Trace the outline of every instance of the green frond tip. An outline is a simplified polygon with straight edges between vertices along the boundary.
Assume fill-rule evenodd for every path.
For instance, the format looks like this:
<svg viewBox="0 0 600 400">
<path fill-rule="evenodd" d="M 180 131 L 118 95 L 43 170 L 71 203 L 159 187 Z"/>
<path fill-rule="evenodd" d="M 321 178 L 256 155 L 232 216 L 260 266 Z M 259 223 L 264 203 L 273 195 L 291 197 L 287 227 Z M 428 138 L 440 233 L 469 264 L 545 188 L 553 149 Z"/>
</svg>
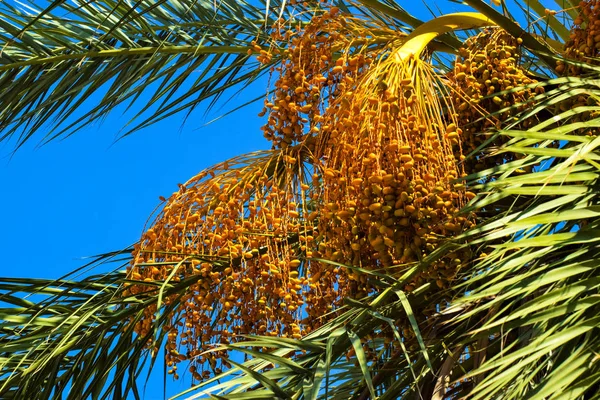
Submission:
<svg viewBox="0 0 600 400">
<path fill-rule="evenodd" d="M 252 48 L 249 46 L 210 46 L 206 47 L 200 46 L 160 46 L 156 47 L 148 47 L 126 48 L 92 51 L 88 51 L 80 53 L 71 53 L 45 57 L 35 57 L 28 60 L 0 65 L 0 72 L 21 69 L 28 66 L 55 64 L 65 61 L 76 60 L 81 64 L 88 62 L 94 62 L 94 59 L 115 58 L 137 56 L 151 56 L 165 54 L 177 55 L 182 54 L 190 54 L 194 55 L 207 54 L 245 54 Z"/>
<path fill-rule="evenodd" d="M 134 5 L 109 2 L 102 3 L 94 2 L 79 6 L 65 1 L 54 1 L 47 9 L 0 3 L 0 141 L 14 140 L 17 148 L 32 138 L 43 129 L 47 132 L 40 142 L 45 143 L 57 138 L 67 136 L 96 121 L 101 120 L 119 106 L 136 107 L 124 131 L 126 135 L 180 112 L 192 110 L 203 102 L 209 109 L 229 89 L 251 83 L 270 67 L 259 63 L 250 55 L 254 45 L 270 49 L 273 54 L 277 53 L 270 37 L 270 25 L 273 21 L 265 20 L 263 8 L 240 1 L 226 0 L 218 3 L 198 2 L 184 7 L 165 1 L 150 3 L 138 2 Z M 95 105 L 88 101 L 100 95 Z M 284 18 L 292 18 L 286 11 Z"/>
</svg>

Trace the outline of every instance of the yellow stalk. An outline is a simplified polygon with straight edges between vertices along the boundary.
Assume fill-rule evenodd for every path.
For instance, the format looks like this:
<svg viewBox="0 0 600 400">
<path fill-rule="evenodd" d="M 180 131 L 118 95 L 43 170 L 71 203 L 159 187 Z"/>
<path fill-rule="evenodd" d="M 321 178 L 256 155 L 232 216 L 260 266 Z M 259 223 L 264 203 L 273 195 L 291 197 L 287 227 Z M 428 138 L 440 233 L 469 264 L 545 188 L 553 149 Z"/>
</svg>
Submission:
<svg viewBox="0 0 600 400">
<path fill-rule="evenodd" d="M 477 28 L 496 25 L 494 22 L 482 14 L 473 12 L 464 12 L 445 15 L 429 21 L 419 26 L 408 36 L 406 41 L 396 53 L 394 58 L 398 61 L 402 61 L 414 56 L 419 56 L 423 51 L 427 45 L 437 37 L 450 31 Z"/>
</svg>

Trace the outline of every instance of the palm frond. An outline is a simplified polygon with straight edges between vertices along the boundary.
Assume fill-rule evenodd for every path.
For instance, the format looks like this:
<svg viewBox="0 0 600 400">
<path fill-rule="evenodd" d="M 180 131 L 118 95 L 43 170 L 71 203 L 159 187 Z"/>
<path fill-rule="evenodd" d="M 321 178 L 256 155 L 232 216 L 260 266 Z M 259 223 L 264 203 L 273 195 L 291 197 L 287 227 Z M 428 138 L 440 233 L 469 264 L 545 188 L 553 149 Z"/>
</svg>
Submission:
<svg viewBox="0 0 600 400">
<path fill-rule="evenodd" d="M 135 296 L 126 294 L 127 288 L 139 282 L 128 279 L 124 266 L 129 265 L 131 248 L 121 252 L 100 256 L 85 268 L 92 268 L 116 259 L 121 266 L 111 272 L 89 276 L 82 279 L 61 278 L 57 280 L 0 278 L 0 301 L 4 304 L 0 310 L 0 395 L 4 398 L 56 398 L 76 399 L 84 397 L 105 398 L 141 398 L 145 373 L 150 374 L 168 332 L 162 329 L 170 320 L 174 308 L 185 292 L 198 281 L 197 276 L 175 282 L 154 282 L 154 289 Z M 135 323 L 143 317 L 146 309 L 161 303 L 154 328 L 143 337 L 134 331 Z M 163 296 L 176 299 L 167 306 L 160 300 Z"/>
<path fill-rule="evenodd" d="M 43 10 L 32 4 L 16 6 L 5 3 L 0 6 L 0 141 L 13 140 L 19 147 L 44 127 L 46 132 L 40 141 L 44 143 L 72 133 L 107 116 L 112 110 L 135 110 L 121 133 L 126 135 L 176 114 L 193 110 L 202 102 L 212 107 L 225 90 L 236 88 L 241 89 L 267 72 L 271 65 L 257 62 L 250 53 L 259 47 L 274 52 L 273 64 L 277 61 L 277 44 L 271 40 L 270 33 L 276 20 L 289 25 L 310 19 L 316 5 L 289 5 L 284 1 L 269 1 L 259 4 L 235 1 L 182 3 L 163 0 L 128 3 L 107 1 L 72 4 L 64 0 L 57 0 Z M 369 0 L 367 8 L 348 3 L 339 5 L 344 9 L 382 21 L 406 21 L 409 25 L 421 23 L 398 6 Z M 93 105 L 87 102 L 90 97 L 99 98 Z M 456 48 L 459 41 L 447 39 Z"/>
<path fill-rule="evenodd" d="M 598 182 L 600 164 L 596 161 L 600 142 L 596 136 L 585 136 L 598 122 L 592 119 L 589 125 L 573 123 L 532 132 L 500 132 L 514 139 L 502 150 L 523 155 L 523 159 L 506 166 L 503 171 L 491 172 L 497 179 L 481 186 L 482 195 L 475 204 L 495 212 L 502 210 L 502 220 L 483 224 L 477 229 L 484 233 L 478 241 L 488 253 L 470 270 L 464 286 L 468 294 L 455 303 L 469 310 L 458 319 L 466 320 L 488 315 L 482 324 L 472 327 L 463 343 L 486 360 L 458 379 L 475 378 L 479 382 L 470 394 L 475 399 L 494 397 L 500 393 L 507 398 L 543 398 L 561 393 L 571 387 L 573 398 L 594 392 L 599 368 L 593 361 L 600 343 L 591 332 L 599 326 L 597 297 L 599 292 L 597 263 L 598 251 Z M 548 167 L 523 175 L 522 168 L 528 164 L 540 165 L 549 162 Z M 572 140 L 566 133 L 574 131 L 581 134 Z M 489 342 L 485 348 L 476 344 L 484 338 Z M 501 197 L 507 206 L 499 206 Z M 494 346 L 504 347 L 499 352 Z M 559 149 L 550 148 L 558 143 Z"/>
<path fill-rule="evenodd" d="M 246 341 L 226 346 L 243 352 L 252 358 L 244 364 L 231 369 L 177 396 L 192 398 L 207 398 L 209 394 L 220 398 L 233 399 L 256 392 L 276 396 L 271 384 L 258 379 L 257 373 L 274 381 L 281 391 L 291 398 L 314 399 L 318 398 L 345 399 L 351 398 L 364 399 L 376 397 L 394 399 L 428 390 L 428 382 L 436 380 L 431 372 L 439 368 L 438 361 L 445 348 L 439 343 L 432 343 L 433 333 L 444 329 L 444 321 L 449 316 L 441 313 L 433 316 L 426 326 L 417 326 L 414 316 L 429 302 L 444 295 L 436 285 L 426 284 L 407 294 L 401 288 L 422 268 L 426 267 L 458 246 L 447 243 L 418 265 L 408 269 L 395 283 L 385 284 L 381 292 L 359 301 L 349 300 L 346 311 L 323 326 L 300 340 L 271 337 L 253 336 Z M 382 338 L 377 338 L 377 333 L 383 329 L 392 329 L 398 345 L 398 350 L 392 352 Z M 412 320 L 410 332 L 399 332 L 396 323 L 400 319 Z M 368 358 L 363 347 L 378 355 L 376 359 Z"/>
<path fill-rule="evenodd" d="M 126 275 L 115 270 L 109 273 L 91 276 L 78 280 L 67 277 L 57 280 L 2 278 L 0 300 L 3 304 L 1 315 L 2 322 L 0 344 L 1 361 L 0 392 L 4 398 L 49 398 L 53 396 L 72 398 L 75 393 L 98 396 L 102 392 L 118 396 L 122 393 L 138 392 L 135 379 L 124 379 L 124 374 L 132 371 L 134 376 L 139 375 L 139 354 L 142 349 L 134 339 L 123 312 L 132 316 L 136 313 L 122 308 L 122 304 L 132 300 L 120 299 L 118 294 Z M 89 265 L 102 264 L 120 259 L 126 251 L 100 256 Z M 116 370 L 109 378 L 107 366 Z M 116 351 L 112 357 L 106 355 L 112 351 Z M 85 375 L 88 379 L 78 380 Z M 136 301 L 138 306 L 143 302 Z"/>
<path fill-rule="evenodd" d="M 259 63 L 247 53 L 257 46 L 267 50 L 275 45 L 269 35 L 275 21 L 280 20 L 288 24 L 309 20 L 311 13 L 302 5 L 289 6 L 285 1 L 270 1 L 257 5 L 239 1 L 185 3 L 138 1 L 134 3 L 112 2 L 90 2 L 75 4 L 57 0 L 44 10 L 32 4 L 14 6 L 7 3 L 0 5 L 0 112 L 0 140 L 14 140 L 19 147 L 43 127 L 49 128 L 41 139 L 42 143 L 70 134 L 96 121 L 100 121 L 115 109 L 135 111 L 124 128 L 122 135 L 129 134 L 175 114 L 192 111 L 203 101 L 212 106 L 226 89 L 242 87 L 255 80 L 271 66 Z M 342 9 L 373 21 L 403 23 L 413 28 L 423 23 L 395 3 L 366 0 L 358 3 L 339 2 Z M 524 41 L 527 46 L 550 65 L 554 62 L 549 48 L 489 6 L 474 1 L 469 4 Z M 441 46 L 450 52 L 460 46 L 460 40 L 450 35 L 440 37 Z M 85 101 L 91 97 L 99 98 L 93 105 Z M 149 99 L 137 104 L 151 93 Z"/>
<path fill-rule="evenodd" d="M 0 116 L 1 140 L 14 139 L 18 147 L 44 126 L 50 127 L 43 138 L 44 142 L 69 134 L 104 117 L 118 106 L 122 109 L 137 106 L 135 114 L 128 123 L 126 134 L 179 112 L 193 110 L 201 101 L 210 100 L 212 105 L 226 89 L 249 83 L 258 78 L 269 66 L 257 63 L 248 53 L 255 39 L 258 46 L 269 47 L 269 30 L 274 19 L 263 8 L 239 1 L 185 3 L 161 1 L 139 1 L 133 4 L 121 2 L 89 2 L 74 4 L 64 1 L 55 1 L 48 9 L 42 10 L 33 5 L 17 7 L 4 2 L 0 5 Z M 99 98 L 91 108 L 86 100 L 91 97 Z M 140 95 L 146 100 L 140 108 Z M 277 2 L 271 2 L 273 7 L 279 6 Z"/>
</svg>

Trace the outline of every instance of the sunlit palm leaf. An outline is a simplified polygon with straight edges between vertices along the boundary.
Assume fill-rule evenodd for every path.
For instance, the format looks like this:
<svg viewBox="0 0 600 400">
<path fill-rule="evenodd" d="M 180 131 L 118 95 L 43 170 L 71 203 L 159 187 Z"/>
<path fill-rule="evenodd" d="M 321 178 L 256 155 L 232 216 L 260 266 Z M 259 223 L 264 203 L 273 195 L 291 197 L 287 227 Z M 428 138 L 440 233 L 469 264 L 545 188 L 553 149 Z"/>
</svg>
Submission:
<svg viewBox="0 0 600 400">
<path fill-rule="evenodd" d="M 0 111 L 0 140 L 13 139 L 19 146 L 43 127 L 48 127 L 42 142 L 66 135 L 102 118 L 120 105 L 127 108 L 135 107 L 135 111 L 122 134 L 127 134 L 180 112 L 191 111 L 201 102 L 208 100 L 211 106 L 226 89 L 250 83 L 270 66 L 261 64 L 247 54 L 253 40 L 264 48 L 270 47 L 269 34 L 273 22 L 280 16 L 287 21 L 310 18 L 301 5 L 291 7 L 284 2 L 270 1 L 257 5 L 239 1 L 181 3 L 162 0 L 157 2 L 139 1 L 134 3 L 112 2 L 87 2 L 80 5 L 58 0 L 45 10 L 33 4 L 22 6 L 0 5 Z M 358 3 L 340 2 L 342 9 L 368 19 L 384 21 L 396 20 L 415 27 L 422 23 L 395 3 L 365 0 Z M 473 2 L 473 6 L 525 40 L 526 44 L 543 59 L 549 50 L 520 28 L 489 7 L 479 2 Z M 447 35 L 440 38 L 447 50 L 457 49 L 461 42 L 455 38 Z M 137 106 L 140 95 L 154 92 L 142 107 Z M 99 96 L 94 105 L 85 103 L 92 96 Z"/>
<path fill-rule="evenodd" d="M 464 283 L 469 294 L 456 303 L 471 310 L 459 317 L 465 319 L 486 315 L 490 316 L 479 326 L 474 326 L 465 339 L 474 351 L 486 355 L 485 362 L 477 365 L 465 376 L 475 376 L 479 383 L 471 393 L 474 398 L 491 398 L 501 393 L 504 398 L 545 398 L 571 389 L 570 395 L 576 398 L 585 393 L 593 393 L 598 380 L 598 366 L 593 361 L 600 343 L 591 331 L 600 327 L 598 300 L 599 289 L 597 264 L 598 252 L 598 179 L 600 172 L 597 160 L 600 142 L 597 137 L 584 135 L 598 122 L 592 121 L 588 124 L 568 124 L 551 129 L 547 128 L 534 133 L 506 131 L 501 133 L 515 138 L 503 151 L 516 152 L 527 157 L 506 167 L 503 172 L 490 172 L 499 178 L 481 189 L 489 193 L 478 201 L 487 208 L 495 205 L 485 200 L 491 197 L 512 199 L 512 204 L 503 211 L 504 220 L 490 230 L 484 223 L 479 229 L 487 233 L 479 239 L 481 243 L 492 245 L 491 252 L 468 273 L 472 276 Z M 523 174 L 520 168 L 531 162 L 551 164 L 542 171 Z M 483 337 L 490 343 L 488 349 L 475 345 Z M 567 87 L 562 87 L 563 94 L 577 93 Z M 492 349 L 500 343 L 504 344 L 502 351 Z M 571 137 L 575 127 L 581 136 Z M 560 149 L 548 148 L 560 142 Z"/>
<path fill-rule="evenodd" d="M 54 281 L 4 278 L 0 279 L 0 300 L 3 304 L 0 314 L 2 320 L 0 338 L 0 393 L 3 398 L 48 398 L 55 397 L 79 399 L 93 396 L 97 398 L 124 398 L 130 395 L 141 398 L 140 393 L 144 380 L 144 373 L 149 373 L 147 367 L 151 369 L 158 354 L 147 347 L 150 338 L 157 346 L 163 342 L 166 332 L 160 329 L 170 320 L 174 305 L 163 306 L 156 322 L 156 329 L 142 337 L 134 333 L 134 325 L 143 315 L 144 310 L 152 304 L 156 304 L 162 295 L 178 297 L 198 281 L 193 277 L 174 283 L 156 282 L 156 289 L 135 297 L 123 295 L 126 287 L 134 282 L 127 280 L 125 270 L 115 271 L 78 280 L 62 279 Z M 100 257 L 89 265 L 94 266 L 113 260 L 114 254 Z M 118 254 L 128 254 L 130 250 Z"/>
<path fill-rule="evenodd" d="M 43 126 L 52 127 L 44 137 L 46 141 L 74 131 L 105 116 L 119 105 L 136 106 L 137 114 L 130 120 L 129 132 L 178 112 L 192 109 L 201 101 L 209 99 L 213 102 L 226 89 L 256 79 L 266 67 L 247 54 L 253 39 L 267 49 L 270 20 L 265 21 L 265 10 L 241 1 L 187 3 L 139 1 L 134 4 L 122 2 L 87 2 L 80 5 L 57 0 L 52 9 L 16 8 L 4 2 L 0 6 L 0 118 L 1 140 L 13 138 L 20 145 Z M 99 96 L 94 105 L 83 113 L 76 113 L 90 96 Z M 151 94 L 142 107 L 137 106 L 141 93 Z"/>
<path fill-rule="evenodd" d="M 433 317 L 425 327 L 412 326 L 415 334 L 410 342 L 397 330 L 395 336 L 403 349 L 391 354 L 383 350 L 383 341 L 368 339 L 385 325 L 396 330 L 395 321 L 402 318 L 411 318 L 417 309 L 427 304 L 441 294 L 439 288 L 426 284 L 407 295 L 400 288 L 417 272 L 456 246 L 447 244 L 423 261 L 422 265 L 408 270 L 398 281 L 371 298 L 348 303 L 348 310 L 319 329 L 300 340 L 265 337 L 255 337 L 233 346 L 255 357 L 245 364 L 245 369 L 235 368 L 182 394 L 205 398 L 207 392 L 229 399 L 235 399 L 240 394 L 252 389 L 249 393 L 269 388 L 246 369 L 275 378 L 280 388 L 294 398 L 314 399 L 325 397 L 333 399 L 359 398 L 367 400 L 372 392 L 387 399 L 429 390 L 433 377 L 428 371 L 438 368 L 438 361 L 445 348 L 439 343 L 431 343 L 433 333 L 442 330 L 447 315 L 442 314 Z M 377 361 L 364 358 L 361 347 L 356 344 L 364 339 L 372 347 L 382 351 Z M 347 360 L 346 355 L 351 348 L 356 354 Z M 298 355 L 289 361 L 290 352 Z M 267 354 L 261 351 L 265 348 L 272 349 Z M 264 369 L 272 364 L 276 365 L 274 369 Z M 213 384 L 218 380 L 224 380 L 218 385 Z M 227 376 L 239 376 L 236 378 L 224 378 Z"/>
</svg>

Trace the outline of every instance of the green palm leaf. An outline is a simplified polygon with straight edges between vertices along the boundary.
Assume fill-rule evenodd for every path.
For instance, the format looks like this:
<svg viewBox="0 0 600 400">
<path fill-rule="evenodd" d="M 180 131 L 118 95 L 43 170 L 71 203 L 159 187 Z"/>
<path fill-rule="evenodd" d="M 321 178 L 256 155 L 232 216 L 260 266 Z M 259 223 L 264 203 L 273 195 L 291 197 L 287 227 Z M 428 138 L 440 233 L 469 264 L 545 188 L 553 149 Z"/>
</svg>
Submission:
<svg viewBox="0 0 600 400">
<path fill-rule="evenodd" d="M 3 132 L 0 140 L 14 139 L 19 146 L 44 126 L 51 126 L 42 141 L 69 134 L 104 117 L 118 106 L 130 107 L 138 102 L 143 93 L 152 93 L 131 119 L 125 134 L 184 110 L 191 110 L 202 101 L 209 99 L 214 103 L 224 90 L 255 80 L 268 66 L 261 65 L 247 54 L 253 40 L 265 48 L 269 47 L 268 27 L 273 21 L 265 19 L 265 10 L 243 2 L 195 2 L 189 3 L 140 1 L 132 5 L 121 2 L 89 2 L 79 6 L 62 1 L 57 1 L 46 10 L 16 8 L 4 2 L 0 7 L 0 43 L 3 47 L 0 59 L 0 126 Z M 90 109 L 84 101 L 91 96 L 100 96 L 99 100 Z M 77 117 L 72 115 L 80 109 L 86 110 Z"/>
</svg>

